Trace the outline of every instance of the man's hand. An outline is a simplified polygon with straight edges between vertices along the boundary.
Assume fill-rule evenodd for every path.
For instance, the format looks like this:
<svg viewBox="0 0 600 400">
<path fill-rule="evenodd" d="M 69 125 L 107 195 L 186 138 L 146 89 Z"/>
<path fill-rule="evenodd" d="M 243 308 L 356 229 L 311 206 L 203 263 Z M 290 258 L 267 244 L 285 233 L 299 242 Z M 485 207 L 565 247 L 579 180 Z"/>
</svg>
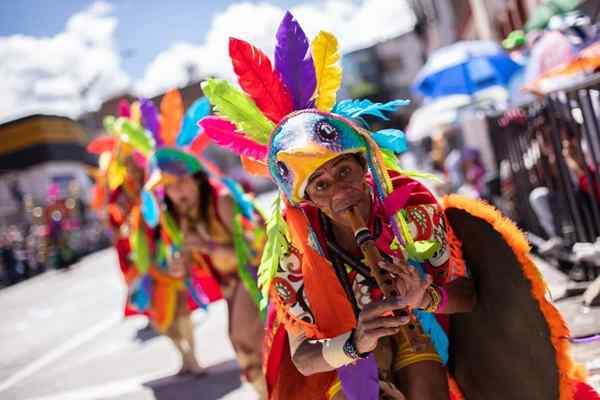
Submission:
<svg viewBox="0 0 600 400">
<path fill-rule="evenodd" d="M 432 283 L 432 275 L 426 274 L 424 279 L 421 279 L 419 273 L 415 268 L 405 265 L 400 265 L 389 263 L 383 261 L 379 263 L 379 267 L 386 271 L 392 273 L 395 279 L 394 284 L 396 289 L 406 305 L 412 308 L 422 308 L 428 304 L 424 304 L 426 290 Z"/>
<path fill-rule="evenodd" d="M 397 310 L 405 309 L 407 305 L 401 298 L 389 298 L 382 301 L 375 301 L 365 306 L 359 315 L 357 327 L 354 332 L 354 343 L 356 350 L 360 353 L 365 353 L 373 351 L 377 345 L 378 339 L 382 337 L 393 335 L 399 332 L 401 326 L 410 321 L 408 316 L 399 317 L 393 316 L 383 316 Z"/>
</svg>

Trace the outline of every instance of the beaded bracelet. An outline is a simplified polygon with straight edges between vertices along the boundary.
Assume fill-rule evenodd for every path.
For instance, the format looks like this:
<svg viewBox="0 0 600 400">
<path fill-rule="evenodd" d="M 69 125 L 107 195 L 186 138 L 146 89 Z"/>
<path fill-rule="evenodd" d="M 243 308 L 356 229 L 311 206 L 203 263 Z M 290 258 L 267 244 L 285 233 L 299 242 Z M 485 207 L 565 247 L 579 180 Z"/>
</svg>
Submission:
<svg viewBox="0 0 600 400">
<path fill-rule="evenodd" d="M 424 311 L 433 313 L 438 311 L 441 303 L 443 302 L 442 296 L 440 292 L 436 286 L 432 285 L 426 289 L 428 294 L 429 294 L 431 300 L 427 307 L 424 308 Z"/>
</svg>

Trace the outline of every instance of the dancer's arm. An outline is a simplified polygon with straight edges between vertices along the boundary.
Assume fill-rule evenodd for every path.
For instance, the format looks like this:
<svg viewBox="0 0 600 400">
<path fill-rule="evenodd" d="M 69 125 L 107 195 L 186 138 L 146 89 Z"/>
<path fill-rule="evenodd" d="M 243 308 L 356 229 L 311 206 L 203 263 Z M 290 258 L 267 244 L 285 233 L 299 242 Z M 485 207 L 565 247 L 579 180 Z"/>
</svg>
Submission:
<svg viewBox="0 0 600 400">
<path fill-rule="evenodd" d="M 290 349 L 293 363 L 300 372 L 306 376 L 322 372 L 331 371 L 355 361 L 357 357 L 344 346 L 349 340 L 357 353 L 363 355 L 374 350 L 379 338 L 399 333 L 400 326 L 409 321 L 406 317 L 384 316 L 395 310 L 399 310 L 407 306 L 405 302 L 397 297 L 381 301 L 375 301 L 367 305 L 359 315 L 357 326 L 354 330 L 340 335 L 334 338 L 321 341 L 315 341 L 309 340 L 302 336 L 296 336 L 288 333 L 290 340 Z"/>
</svg>

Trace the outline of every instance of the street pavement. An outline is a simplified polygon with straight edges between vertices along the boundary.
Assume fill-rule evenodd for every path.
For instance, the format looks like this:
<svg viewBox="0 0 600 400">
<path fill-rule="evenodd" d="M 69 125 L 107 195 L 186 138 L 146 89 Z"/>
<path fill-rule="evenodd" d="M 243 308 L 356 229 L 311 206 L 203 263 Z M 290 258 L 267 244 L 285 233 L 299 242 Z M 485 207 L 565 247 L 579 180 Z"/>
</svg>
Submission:
<svg viewBox="0 0 600 400">
<path fill-rule="evenodd" d="M 174 376 L 181 364 L 178 353 L 166 337 L 155 335 L 147 326 L 147 319 L 141 316 L 122 318 L 122 306 L 125 299 L 125 289 L 113 250 L 105 250 L 87 257 L 67 271 L 47 273 L 12 287 L 0 291 L 0 309 L 3 315 L 0 332 L 0 399 L 7 400 L 80 400 L 101 399 L 122 400 L 217 399 L 238 400 L 256 398 L 250 386 L 240 380 L 240 372 L 227 336 L 226 304 L 221 301 L 211 305 L 207 311 L 196 311 L 193 315 L 198 358 L 203 366 L 209 367 L 209 374 L 202 379 Z"/>
<path fill-rule="evenodd" d="M 168 339 L 157 335 L 147 328 L 147 318 L 139 316 L 124 319 L 121 315 L 125 292 L 114 251 L 110 249 L 93 254 L 65 271 L 52 271 L 0 291 L 0 307 L 2 318 L 0 332 L 0 400 L 89 400 L 93 399 L 114 400 L 209 400 L 224 399 L 229 400 L 256 399 L 252 388 L 240 379 L 240 372 L 227 336 L 226 304 L 222 302 L 213 303 L 207 311 L 196 311 L 193 315 L 198 357 L 202 365 L 209 368 L 208 376 L 200 378 L 174 376 L 180 365 L 179 355 Z M 584 309 L 579 298 L 570 298 L 556 302 L 567 318 L 588 334 L 600 331 L 600 312 L 596 309 Z M 573 351 L 577 360 L 584 363 L 592 373 L 591 382 L 596 388 L 600 387 L 600 341 L 575 345 Z M 568 279 L 541 260 L 535 260 L 547 281 L 552 299 L 559 299 L 565 295 Z"/>
</svg>

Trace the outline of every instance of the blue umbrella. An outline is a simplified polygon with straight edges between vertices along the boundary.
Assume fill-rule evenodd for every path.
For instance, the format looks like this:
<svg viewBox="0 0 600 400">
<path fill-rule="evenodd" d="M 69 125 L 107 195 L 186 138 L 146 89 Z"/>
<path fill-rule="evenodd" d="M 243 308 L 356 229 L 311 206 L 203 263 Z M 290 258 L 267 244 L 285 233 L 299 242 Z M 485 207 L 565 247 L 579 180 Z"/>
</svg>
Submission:
<svg viewBox="0 0 600 400">
<path fill-rule="evenodd" d="M 463 41 L 434 51 L 416 77 L 414 88 L 418 93 L 426 97 L 436 98 L 449 95 L 464 94 L 471 95 L 484 88 L 498 85 L 506 87 L 512 75 L 522 67 L 512 60 L 506 52 L 497 44 L 490 41 Z"/>
</svg>

